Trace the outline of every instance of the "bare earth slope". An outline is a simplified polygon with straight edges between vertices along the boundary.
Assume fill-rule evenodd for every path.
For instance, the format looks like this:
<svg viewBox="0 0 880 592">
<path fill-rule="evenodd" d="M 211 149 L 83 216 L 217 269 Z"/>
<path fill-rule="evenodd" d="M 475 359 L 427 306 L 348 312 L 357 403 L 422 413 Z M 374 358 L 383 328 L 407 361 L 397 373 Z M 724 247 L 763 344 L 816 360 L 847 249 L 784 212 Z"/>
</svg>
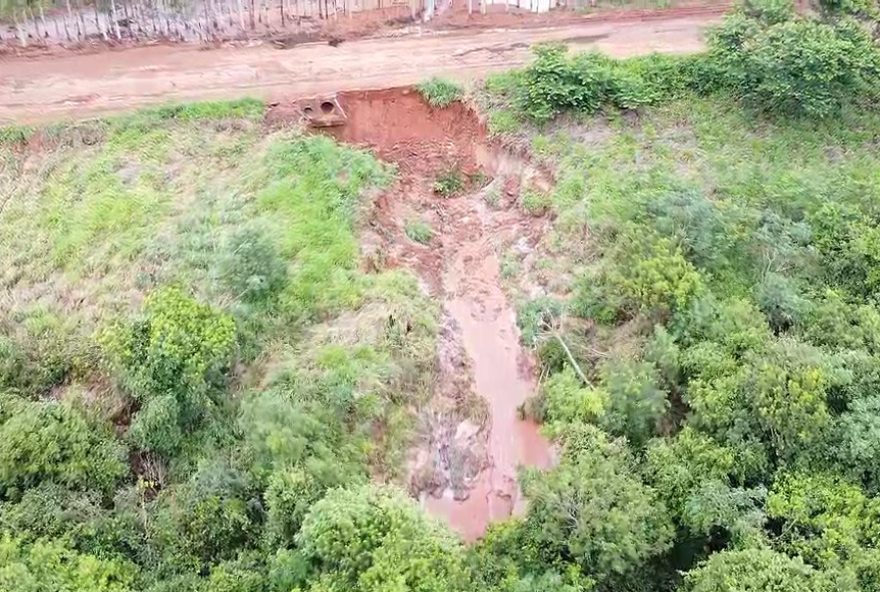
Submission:
<svg viewBox="0 0 880 592">
<path fill-rule="evenodd" d="M 412 84 L 436 74 L 462 80 L 524 64 L 530 58 L 529 45 L 544 41 L 564 41 L 575 48 L 595 48 L 615 56 L 626 56 L 656 52 L 692 53 L 702 47 L 703 30 L 721 17 L 714 12 L 683 15 L 670 12 L 668 17 L 645 20 L 585 21 L 543 28 L 465 30 L 398 37 L 354 40 L 332 47 L 324 43 L 306 44 L 282 51 L 268 46 L 206 50 L 194 47 L 160 46 L 90 54 L 73 54 L 0 62 L 0 124 L 23 123 L 89 116 L 127 110 L 144 105 L 187 100 L 252 97 L 270 99 L 344 90 L 385 88 Z"/>
</svg>

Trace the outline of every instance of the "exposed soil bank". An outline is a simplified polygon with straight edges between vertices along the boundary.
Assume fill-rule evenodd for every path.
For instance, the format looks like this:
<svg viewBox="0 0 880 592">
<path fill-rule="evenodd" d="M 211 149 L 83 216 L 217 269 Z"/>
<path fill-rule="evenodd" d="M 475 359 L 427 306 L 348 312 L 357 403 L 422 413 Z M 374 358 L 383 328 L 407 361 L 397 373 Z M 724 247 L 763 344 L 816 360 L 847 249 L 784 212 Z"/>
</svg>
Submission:
<svg viewBox="0 0 880 592">
<path fill-rule="evenodd" d="M 369 228 L 364 231 L 365 260 L 380 265 L 402 265 L 413 269 L 423 281 L 426 289 L 442 301 L 443 315 L 438 352 L 439 369 L 434 397 L 428 408 L 419 410 L 422 428 L 411 466 L 411 489 L 422 498 L 427 509 L 445 520 L 468 541 L 480 536 L 491 521 L 503 519 L 523 506 L 515 476 L 520 465 L 549 466 L 552 450 L 533 423 L 519 419 L 518 407 L 536 390 L 533 361 L 520 344 L 514 311 L 500 284 L 499 253 L 513 243 L 529 249 L 537 239 L 547 221 L 524 214 L 518 206 L 520 189 L 541 182 L 540 175 L 523 160 L 502 153 L 489 144 L 484 128 L 470 109 L 457 103 L 445 109 L 431 109 L 414 90 L 394 89 L 374 92 L 343 93 L 339 98 L 349 122 L 330 131 L 340 141 L 368 146 L 400 168 L 399 182 L 376 200 Z M 435 192 L 437 176 L 458 175 L 463 187 L 448 197 Z M 415 222 L 430 226 L 434 235 L 423 245 L 407 237 L 406 226 Z"/>
</svg>

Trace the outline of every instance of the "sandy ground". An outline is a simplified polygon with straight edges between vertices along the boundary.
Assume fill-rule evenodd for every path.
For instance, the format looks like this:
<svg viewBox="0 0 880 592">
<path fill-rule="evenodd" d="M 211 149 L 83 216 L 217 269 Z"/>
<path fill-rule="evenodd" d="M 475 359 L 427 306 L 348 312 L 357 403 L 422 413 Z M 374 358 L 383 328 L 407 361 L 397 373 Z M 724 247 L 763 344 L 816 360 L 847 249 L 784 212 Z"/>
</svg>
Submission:
<svg viewBox="0 0 880 592">
<path fill-rule="evenodd" d="M 619 57 L 656 52 L 686 53 L 701 49 L 704 29 L 720 19 L 720 9 L 683 14 L 672 11 L 662 17 L 575 22 L 546 27 L 504 28 L 414 32 L 398 38 L 373 38 L 347 41 L 335 47 L 322 43 L 305 44 L 282 50 L 266 46 L 247 48 L 202 49 L 186 46 L 160 46 L 87 54 L 67 54 L 0 61 L 0 124 L 23 123 L 82 118 L 126 110 L 150 104 L 190 100 L 251 97 L 273 100 L 346 90 L 383 88 L 413 84 L 436 74 L 464 81 L 526 63 L 530 58 L 529 46 L 542 41 L 562 41 L 577 49 L 594 48 Z"/>
</svg>

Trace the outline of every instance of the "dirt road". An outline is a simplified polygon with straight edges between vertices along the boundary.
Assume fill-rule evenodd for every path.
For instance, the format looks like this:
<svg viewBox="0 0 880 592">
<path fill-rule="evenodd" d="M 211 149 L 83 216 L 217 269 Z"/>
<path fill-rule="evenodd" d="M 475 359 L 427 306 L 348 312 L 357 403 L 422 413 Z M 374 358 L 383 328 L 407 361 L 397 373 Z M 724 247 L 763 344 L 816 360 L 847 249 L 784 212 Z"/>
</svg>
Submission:
<svg viewBox="0 0 880 592">
<path fill-rule="evenodd" d="M 125 110 L 149 104 L 200 99 L 235 98 L 249 96 L 270 99 L 344 90 L 383 88 L 412 84 L 436 74 L 463 80 L 524 64 L 530 59 L 529 45 L 544 41 L 563 41 L 579 49 L 591 47 L 619 57 L 655 52 L 691 52 L 701 49 L 704 28 L 720 19 L 718 10 L 656 18 L 594 22 L 589 20 L 544 28 L 500 29 L 419 32 L 396 38 L 377 38 L 348 41 L 334 48 L 324 43 L 306 44 L 282 51 L 268 46 L 205 50 L 194 47 L 162 46 L 81 55 L 75 54 L 0 62 L 0 124 L 26 123 L 69 118 L 80 118 Z"/>
</svg>

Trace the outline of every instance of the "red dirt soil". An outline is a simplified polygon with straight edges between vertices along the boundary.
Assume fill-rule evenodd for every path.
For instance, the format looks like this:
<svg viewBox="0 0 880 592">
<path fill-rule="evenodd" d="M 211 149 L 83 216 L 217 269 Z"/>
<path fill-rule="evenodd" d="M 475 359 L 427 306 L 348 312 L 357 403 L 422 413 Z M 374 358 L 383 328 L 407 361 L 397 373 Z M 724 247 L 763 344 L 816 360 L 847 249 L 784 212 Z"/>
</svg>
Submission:
<svg viewBox="0 0 880 592">
<path fill-rule="evenodd" d="M 500 284 L 499 263 L 501 254 L 513 243 L 535 245 L 548 220 L 525 215 L 519 205 L 519 188 L 545 183 L 527 162 L 492 145 L 475 113 L 459 102 L 444 109 L 433 109 L 412 89 L 400 88 L 379 91 L 343 93 L 337 98 L 348 117 L 347 125 L 320 130 L 339 140 L 372 149 L 384 160 L 397 164 L 400 173 L 394 186 L 375 199 L 369 223 L 363 228 L 364 259 L 372 266 L 402 266 L 413 270 L 443 306 L 438 349 L 438 371 L 434 398 L 429 408 L 418 411 L 425 427 L 413 453 L 411 490 L 422 498 L 427 510 L 444 519 L 468 541 L 480 537 L 491 521 L 503 519 L 524 507 L 515 477 L 520 465 L 549 466 L 552 455 L 549 443 L 539 435 L 536 424 L 520 419 L 518 409 L 536 389 L 533 360 L 520 346 L 514 311 Z M 434 192 L 434 181 L 443 171 L 455 170 L 465 179 L 463 191 L 447 198 Z M 425 246 L 406 237 L 406 223 L 415 219 L 430 224 L 435 234 Z M 294 113 L 279 106 L 269 118 L 276 121 Z M 485 416 L 472 410 L 475 395 L 482 400 Z M 490 191 L 499 193 L 496 205 L 490 208 L 486 195 Z"/>
<path fill-rule="evenodd" d="M 339 101 L 347 116 L 347 125 L 329 129 L 329 133 L 342 142 L 368 146 L 376 151 L 382 159 L 396 164 L 407 174 L 423 174 L 437 169 L 438 163 L 455 162 L 465 175 L 477 173 L 475 145 L 487 143 L 486 133 L 470 109 L 458 101 L 443 109 L 432 108 L 424 102 L 419 93 L 408 88 L 392 88 L 374 91 L 347 92 L 339 94 Z"/>
</svg>

